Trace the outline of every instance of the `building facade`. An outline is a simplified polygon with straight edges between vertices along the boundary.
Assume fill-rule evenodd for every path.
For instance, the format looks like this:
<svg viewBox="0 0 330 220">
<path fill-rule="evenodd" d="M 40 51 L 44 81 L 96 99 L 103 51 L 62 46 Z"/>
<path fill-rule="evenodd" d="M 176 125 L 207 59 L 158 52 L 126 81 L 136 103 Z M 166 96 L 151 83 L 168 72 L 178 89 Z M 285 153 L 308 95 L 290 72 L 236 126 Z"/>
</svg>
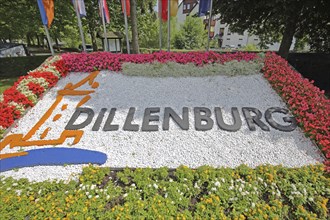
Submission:
<svg viewBox="0 0 330 220">
<path fill-rule="evenodd" d="M 221 49 L 229 48 L 233 49 L 245 47 L 247 45 L 253 45 L 257 46 L 260 42 L 260 38 L 258 36 L 250 34 L 247 30 L 242 33 L 231 32 L 229 25 L 225 23 L 221 22 L 220 15 L 214 15 L 212 20 L 215 20 L 215 25 L 211 29 L 214 33 L 213 38 L 218 40 L 218 48 L 223 48 Z M 199 5 L 199 0 L 183 0 L 179 5 L 177 17 L 177 22 L 179 26 L 184 23 L 187 16 L 191 16 L 198 13 Z M 280 43 L 276 42 L 277 43 L 269 44 L 267 45 L 268 49 L 272 51 L 276 51 L 280 48 Z M 293 42 L 291 46 L 290 50 L 293 50 L 295 41 L 293 38 Z M 205 16 L 200 18 L 204 20 L 209 18 Z"/>
</svg>

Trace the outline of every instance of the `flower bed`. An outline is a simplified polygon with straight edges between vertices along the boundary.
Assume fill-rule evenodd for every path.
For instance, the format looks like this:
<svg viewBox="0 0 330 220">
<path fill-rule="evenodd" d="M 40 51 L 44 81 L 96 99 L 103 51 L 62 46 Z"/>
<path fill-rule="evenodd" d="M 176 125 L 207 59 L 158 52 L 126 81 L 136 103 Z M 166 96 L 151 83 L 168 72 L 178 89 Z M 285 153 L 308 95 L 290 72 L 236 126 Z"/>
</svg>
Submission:
<svg viewBox="0 0 330 220">
<path fill-rule="evenodd" d="M 96 69 L 107 69 L 115 71 L 121 71 L 123 63 L 148 63 L 157 62 L 161 63 L 172 62 L 176 62 L 182 64 L 192 63 L 198 66 L 213 63 L 223 63 L 235 60 L 242 61 L 251 61 L 260 57 L 254 53 L 244 53 L 222 54 L 211 52 L 204 53 L 204 52 L 175 53 L 160 52 L 151 54 L 136 55 L 115 54 L 100 52 L 89 54 L 65 54 L 48 59 L 38 68 L 28 73 L 28 75 L 19 78 L 15 85 L 5 91 L 0 97 L 0 135 L 4 133 L 5 129 L 11 126 L 16 119 L 20 118 L 27 108 L 34 106 L 39 98 L 42 96 L 43 92 L 52 87 L 56 84 L 60 77 L 64 76 L 69 72 L 85 72 L 92 71 Z M 324 92 L 315 87 L 312 83 L 290 68 L 286 61 L 272 53 L 268 53 L 265 58 L 263 71 L 264 75 L 275 89 L 287 103 L 306 135 L 316 142 L 327 158 L 325 162 L 328 171 L 330 171 L 330 101 L 324 96 Z"/>
<path fill-rule="evenodd" d="M 243 52 L 236 53 L 220 54 L 212 52 L 200 52 L 178 53 L 159 52 L 151 54 L 136 55 L 118 54 L 114 54 L 103 52 L 87 54 L 63 54 L 62 56 L 66 65 L 68 66 L 70 72 L 89 72 L 95 70 L 95 69 L 102 70 L 106 69 L 114 71 L 118 71 L 122 70 L 122 64 L 127 62 L 136 63 L 145 63 L 160 62 L 158 63 L 174 62 L 182 64 L 193 63 L 199 66 L 210 63 L 223 63 L 234 60 L 240 61 L 242 60 L 246 61 L 250 61 L 258 58 L 258 55 L 254 53 L 241 53 Z"/>
<path fill-rule="evenodd" d="M 55 56 L 46 60 L 41 66 L 36 69 L 31 71 L 25 76 L 20 77 L 14 85 L 6 90 L 4 92 L 0 97 L 0 138 L 4 131 L 13 124 L 15 120 L 19 118 L 23 115 L 27 108 L 32 107 L 36 104 L 38 100 L 43 94 L 46 90 L 53 87 L 58 81 L 62 77 L 68 75 L 68 69 L 64 63 L 63 59 L 59 56 Z"/>
<path fill-rule="evenodd" d="M 329 213 L 330 179 L 325 175 L 323 166 L 308 166 L 298 169 L 269 166 L 259 166 L 253 170 L 243 165 L 235 169 L 225 168 L 216 169 L 205 166 L 195 170 L 180 166 L 176 171 L 170 171 L 166 168 L 154 169 L 140 169 L 132 170 L 128 169 L 118 172 L 112 172 L 107 168 L 100 168 L 92 166 L 85 167 L 80 177 L 79 182 L 73 181 L 66 183 L 62 181 L 47 181 L 40 183 L 29 182 L 25 179 L 15 180 L 11 178 L 0 179 L 0 216 L 4 219 L 100 219 L 173 219 L 312 219 L 327 219 Z"/>
<path fill-rule="evenodd" d="M 326 168 L 330 173 L 330 100 L 326 98 L 323 91 L 313 85 L 313 82 L 303 78 L 300 74 L 293 70 L 284 59 L 270 52 L 266 57 L 263 70 L 265 76 L 273 87 L 286 102 L 289 108 L 296 118 L 297 121 L 307 136 L 314 140 L 324 153 L 327 159 L 325 162 Z"/>
</svg>

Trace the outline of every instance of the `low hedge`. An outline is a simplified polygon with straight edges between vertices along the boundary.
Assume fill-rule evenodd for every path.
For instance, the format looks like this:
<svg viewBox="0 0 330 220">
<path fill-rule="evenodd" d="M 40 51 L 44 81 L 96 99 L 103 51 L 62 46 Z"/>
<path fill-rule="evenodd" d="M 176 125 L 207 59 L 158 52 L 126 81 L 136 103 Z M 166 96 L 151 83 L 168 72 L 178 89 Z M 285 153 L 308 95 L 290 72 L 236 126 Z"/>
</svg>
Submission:
<svg viewBox="0 0 330 220">
<path fill-rule="evenodd" d="M 221 168 L 217 169 L 205 166 L 199 168 L 195 170 L 183 166 L 173 171 L 166 168 L 152 169 L 125 169 L 121 171 L 111 171 L 107 168 L 101 168 L 90 165 L 84 168 L 82 174 L 75 180 L 66 183 L 62 181 L 29 182 L 25 179 L 17 180 L 1 177 L 0 188 L 0 215 L 4 219 L 124 219 L 244 219 L 325 219 L 329 217 L 330 178 L 324 171 L 323 165 L 312 165 L 299 168 L 286 168 L 279 166 L 262 165 L 253 169 L 243 165 L 235 169 L 227 168 Z"/>
<path fill-rule="evenodd" d="M 26 75 L 27 72 L 36 68 L 46 60 L 49 56 L 50 55 L 45 55 L 47 56 L 35 56 L 17 57 L 13 57 L 1 58 L 0 61 L 0 78 L 9 78 L 21 76 Z"/>
</svg>

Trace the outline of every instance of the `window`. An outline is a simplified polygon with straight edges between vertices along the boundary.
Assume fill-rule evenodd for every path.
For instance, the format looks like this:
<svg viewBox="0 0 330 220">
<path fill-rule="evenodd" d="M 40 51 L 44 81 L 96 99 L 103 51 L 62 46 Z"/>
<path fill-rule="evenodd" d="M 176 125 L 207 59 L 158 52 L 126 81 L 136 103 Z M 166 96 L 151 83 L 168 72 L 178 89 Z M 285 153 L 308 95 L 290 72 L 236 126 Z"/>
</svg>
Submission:
<svg viewBox="0 0 330 220">
<path fill-rule="evenodd" d="M 238 47 L 241 47 L 241 44 L 238 44 Z"/>
<path fill-rule="evenodd" d="M 198 5 L 198 1 L 196 0 L 184 0 L 182 4 L 183 4 L 183 14 L 187 14 L 191 13 L 192 10 L 197 3 Z"/>
<path fill-rule="evenodd" d="M 225 40 L 230 40 L 230 38 L 228 38 Z"/>
<path fill-rule="evenodd" d="M 222 37 L 223 37 L 224 33 L 224 28 L 220 28 L 219 32 L 219 36 Z"/>
<path fill-rule="evenodd" d="M 258 41 L 258 39 L 254 39 L 254 41 Z"/>
<path fill-rule="evenodd" d="M 239 40 L 244 40 L 241 38 L 239 38 Z"/>
</svg>

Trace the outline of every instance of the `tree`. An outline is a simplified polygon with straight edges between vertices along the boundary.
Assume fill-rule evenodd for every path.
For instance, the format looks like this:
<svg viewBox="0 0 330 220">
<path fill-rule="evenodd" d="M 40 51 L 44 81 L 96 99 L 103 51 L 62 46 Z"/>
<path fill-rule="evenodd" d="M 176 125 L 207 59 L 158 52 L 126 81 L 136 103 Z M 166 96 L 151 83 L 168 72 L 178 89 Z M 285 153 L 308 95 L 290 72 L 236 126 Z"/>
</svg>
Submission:
<svg viewBox="0 0 330 220">
<path fill-rule="evenodd" d="M 139 53 L 139 31 L 141 34 L 141 29 L 138 29 L 139 25 L 139 21 L 138 17 L 142 17 L 142 19 L 153 13 L 153 8 L 158 0 L 146 0 L 142 1 L 130 0 L 131 7 L 130 8 L 131 20 L 132 40 L 132 52 L 135 53 Z"/>
<path fill-rule="evenodd" d="M 25 37 L 29 45 L 32 39 L 31 40 L 32 35 L 39 32 L 39 28 L 41 24 L 41 21 L 36 19 L 36 17 L 40 19 L 40 15 L 37 6 L 36 2 L 32 0 L 22 0 L 12 1 L 0 0 L 0 35 L 3 41 L 9 40 L 11 42 L 16 39 L 24 39 Z M 36 21 L 40 21 L 39 23 Z"/>
<path fill-rule="evenodd" d="M 57 48 L 59 49 L 59 41 L 60 39 L 65 37 L 67 32 L 68 27 L 77 26 L 76 17 L 76 16 L 73 5 L 71 1 L 54 1 L 54 14 L 55 14 L 53 22 L 51 27 L 49 31 L 55 42 Z"/>
<path fill-rule="evenodd" d="M 182 25 L 177 33 L 174 38 L 174 46 L 178 49 L 200 49 L 203 45 L 206 38 L 207 40 L 207 32 L 204 28 L 203 22 L 202 19 L 194 17 L 188 16 L 187 17 L 183 25 Z"/>
<path fill-rule="evenodd" d="M 259 35 L 263 40 L 273 42 L 279 39 L 281 40 L 279 51 L 279 54 L 286 59 L 294 36 L 301 38 L 308 35 L 310 44 L 314 46 L 313 42 L 318 38 L 316 36 L 322 35 L 321 44 L 322 46 L 329 45 L 330 27 L 327 25 L 330 21 L 330 0 L 277 0 L 275 1 L 259 0 L 234 1 L 230 0 L 214 0 L 214 12 L 220 14 L 222 21 L 230 25 L 231 31 L 240 32 L 247 30 L 253 34 Z M 321 47 L 315 45 L 317 49 Z"/>
<path fill-rule="evenodd" d="M 130 0 L 131 5 L 130 10 L 131 21 L 132 37 L 132 51 L 134 54 L 138 54 L 139 52 L 138 32 L 137 25 L 137 5 L 136 0 Z"/>
</svg>

